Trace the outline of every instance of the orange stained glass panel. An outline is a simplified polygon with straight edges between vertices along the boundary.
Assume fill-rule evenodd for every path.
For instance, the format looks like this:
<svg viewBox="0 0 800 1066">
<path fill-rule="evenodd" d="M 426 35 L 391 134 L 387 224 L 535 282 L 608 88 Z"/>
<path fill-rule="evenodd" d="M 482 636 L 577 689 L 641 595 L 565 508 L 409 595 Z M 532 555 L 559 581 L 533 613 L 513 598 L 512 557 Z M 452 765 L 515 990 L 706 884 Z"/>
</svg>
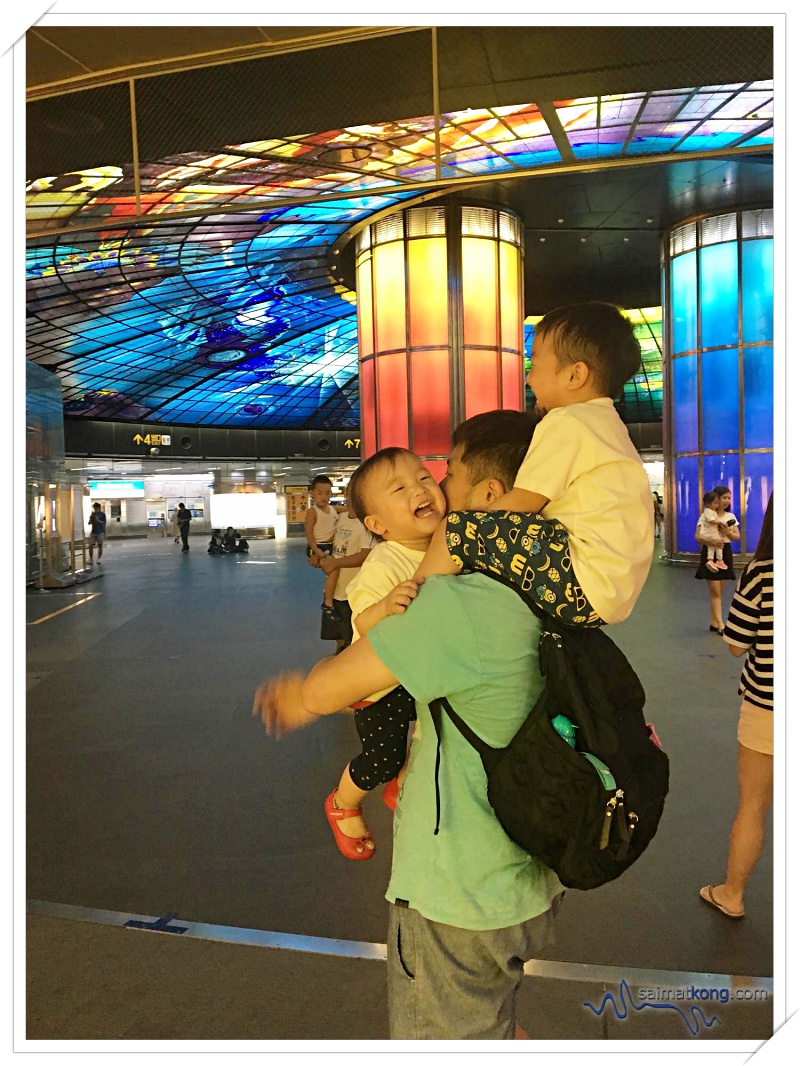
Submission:
<svg viewBox="0 0 800 1066">
<path fill-rule="evenodd" d="M 500 276 L 501 347 L 522 351 L 521 288 L 520 284 L 521 266 L 519 250 L 510 244 L 499 242 Z"/>
<path fill-rule="evenodd" d="M 448 293 L 446 237 L 431 237 L 410 240 L 408 244 L 409 342 L 412 347 L 443 345 L 448 344 Z"/>
<path fill-rule="evenodd" d="M 412 450 L 419 455 L 447 455 L 450 450 L 450 371 L 448 350 L 416 351 L 411 353 Z"/>
<path fill-rule="evenodd" d="M 424 465 L 429 470 L 439 484 L 447 474 L 447 460 L 442 459 L 436 460 L 432 460 L 426 459 Z"/>
<path fill-rule="evenodd" d="M 358 344 L 359 358 L 374 353 L 373 317 L 372 308 L 372 288 L 371 259 L 367 255 L 359 264 L 357 268 L 357 308 Z"/>
<path fill-rule="evenodd" d="M 405 353 L 376 356 L 377 387 L 378 433 L 377 448 L 382 448 L 394 446 L 409 448 L 408 413 L 407 357 Z"/>
<path fill-rule="evenodd" d="M 462 242 L 462 260 L 463 340 L 465 346 L 474 345 L 496 346 L 498 337 L 497 274 L 496 246 L 494 241 L 482 238 L 463 237 Z"/>
<path fill-rule="evenodd" d="M 464 349 L 464 378 L 465 418 L 496 409 L 500 406 L 498 364 L 499 357 L 497 352 Z"/>
<path fill-rule="evenodd" d="M 373 250 L 374 264 L 373 281 L 375 297 L 376 332 L 376 351 L 382 352 L 406 348 L 406 308 L 404 246 L 402 241 L 396 241 L 383 245 L 379 245 Z"/>
<path fill-rule="evenodd" d="M 523 371 L 523 359 L 521 355 L 504 352 L 501 354 L 502 376 L 502 408 L 512 410 L 524 410 Z"/>
<path fill-rule="evenodd" d="M 360 397 L 362 440 L 362 457 L 369 458 L 377 449 L 375 379 L 375 358 L 369 358 L 360 362 Z"/>
</svg>

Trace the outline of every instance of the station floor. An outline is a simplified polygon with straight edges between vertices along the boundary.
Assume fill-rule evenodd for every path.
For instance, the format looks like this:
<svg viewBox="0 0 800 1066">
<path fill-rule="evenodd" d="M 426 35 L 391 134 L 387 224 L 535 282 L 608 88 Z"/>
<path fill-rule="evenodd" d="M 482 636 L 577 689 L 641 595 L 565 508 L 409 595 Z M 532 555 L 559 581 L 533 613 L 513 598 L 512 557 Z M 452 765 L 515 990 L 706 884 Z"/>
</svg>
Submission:
<svg viewBox="0 0 800 1066">
<path fill-rule="evenodd" d="M 379 849 L 370 863 L 350 864 L 336 851 L 321 805 L 356 747 L 352 721 L 338 715 L 276 743 L 250 713 L 257 683 L 281 669 L 306 668 L 333 647 L 318 640 L 321 579 L 305 562 L 303 540 L 253 542 L 249 556 L 210 557 L 200 535 L 186 554 L 168 540 L 108 542 L 100 577 L 74 589 L 27 594 L 27 972 L 28 1040 L 387 1040 L 384 950 L 392 817 L 375 795 L 365 807 Z M 700 886 L 722 878 L 737 794 L 735 776 L 738 663 L 709 628 L 706 589 L 689 571 L 655 562 L 635 614 L 612 633 L 645 683 L 648 712 L 671 759 L 671 793 L 658 835 L 640 861 L 620 880 L 589 893 L 569 892 L 559 918 L 558 940 L 523 979 L 519 1022 L 538 1039 L 766 1039 L 772 1034 L 772 1000 L 713 1003 L 717 1023 L 693 1028 L 675 1009 L 594 1012 L 606 993 L 631 988 L 728 982 L 739 988 L 772 988 L 772 824 L 751 883 L 743 922 L 727 920 L 697 899 Z M 132 919 L 149 925 L 161 919 L 165 933 L 123 926 Z"/>
</svg>

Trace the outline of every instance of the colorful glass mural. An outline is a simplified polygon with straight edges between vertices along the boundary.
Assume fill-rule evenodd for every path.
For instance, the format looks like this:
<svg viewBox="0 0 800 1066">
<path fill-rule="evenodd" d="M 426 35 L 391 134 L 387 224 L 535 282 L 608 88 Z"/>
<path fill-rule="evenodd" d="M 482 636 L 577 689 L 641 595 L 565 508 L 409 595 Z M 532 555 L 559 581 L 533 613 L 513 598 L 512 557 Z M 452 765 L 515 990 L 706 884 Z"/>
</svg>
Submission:
<svg viewBox="0 0 800 1066">
<path fill-rule="evenodd" d="M 133 167 L 126 162 L 80 173 L 32 179 L 27 188 L 28 357 L 61 375 L 67 415 L 103 419 L 254 427 L 355 428 L 359 422 L 354 294 L 343 287 L 331 269 L 333 244 L 349 228 L 379 211 L 400 207 L 420 194 L 415 185 L 437 178 L 435 118 L 429 117 L 229 146 L 217 154 L 188 153 L 140 165 L 142 220 L 130 227 L 136 211 Z M 772 82 L 555 102 L 555 110 L 575 159 L 772 144 Z M 559 151 L 552 130 L 535 104 L 516 105 L 443 114 L 439 131 L 442 177 L 465 179 L 497 172 L 515 173 L 566 160 Z M 658 420 L 661 408 L 660 340 L 649 321 L 640 323 L 654 357 L 626 394 L 623 414 L 631 421 Z"/>
</svg>

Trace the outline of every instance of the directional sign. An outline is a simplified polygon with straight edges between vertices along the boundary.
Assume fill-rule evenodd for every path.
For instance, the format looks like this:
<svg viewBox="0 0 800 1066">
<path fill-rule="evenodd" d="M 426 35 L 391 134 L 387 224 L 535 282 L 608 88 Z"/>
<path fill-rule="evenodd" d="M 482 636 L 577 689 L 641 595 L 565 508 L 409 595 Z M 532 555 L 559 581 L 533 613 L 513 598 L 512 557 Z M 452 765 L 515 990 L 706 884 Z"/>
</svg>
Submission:
<svg viewBox="0 0 800 1066">
<path fill-rule="evenodd" d="M 134 443 L 139 445 L 143 444 L 147 446 L 167 446 L 171 445 L 171 435 L 167 434 L 148 433 L 143 438 L 138 432 L 133 438 Z"/>
</svg>

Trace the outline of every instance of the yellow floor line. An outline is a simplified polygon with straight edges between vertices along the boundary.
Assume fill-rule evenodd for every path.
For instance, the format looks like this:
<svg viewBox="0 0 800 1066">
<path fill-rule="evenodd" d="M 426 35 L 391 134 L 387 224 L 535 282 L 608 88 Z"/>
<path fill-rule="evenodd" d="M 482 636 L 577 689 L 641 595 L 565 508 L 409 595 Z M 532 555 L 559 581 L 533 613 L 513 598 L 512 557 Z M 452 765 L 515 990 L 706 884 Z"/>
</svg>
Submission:
<svg viewBox="0 0 800 1066">
<path fill-rule="evenodd" d="M 69 605 L 47 615 L 37 620 L 26 623 L 30 626 L 40 624 L 61 614 L 73 608 L 89 601 L 103 593 L 95 593 L 84 597 Z"/>
</svg>

